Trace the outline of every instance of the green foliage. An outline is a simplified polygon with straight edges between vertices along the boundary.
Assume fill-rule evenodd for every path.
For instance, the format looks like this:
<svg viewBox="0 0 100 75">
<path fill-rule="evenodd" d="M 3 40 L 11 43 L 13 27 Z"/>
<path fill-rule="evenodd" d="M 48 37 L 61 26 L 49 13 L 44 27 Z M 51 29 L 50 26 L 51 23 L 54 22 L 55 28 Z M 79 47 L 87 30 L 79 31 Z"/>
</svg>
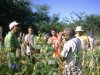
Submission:
<svg viewBox="0 0 100 75">
<path fill-rule="evenodd" d="M 13 74 L 13 70 L 9 68 L 6 64 L 1 64 L 0 62 L 0 75 L 12 75 Z"/>
<path fill-rule="evenodd" d="M 49 6 L 45 5 L 40 5 L 36 6 L 36 12 L 32 12 L 31 8 L 30 7 L 30 3 L 28 1 L 24 0 L 1 0 L 0 3 L 1 7 L 0 8 L 0 19 L 1 23 L 0 25 L 2 25 L 4 29 L 3 30 L 3 34 L 4 34 L 8 31 L 8 24 L 12 21 L 16 20 L 16 21 L 20 22 L 22 29 L 22 31 L 26 31 L 27 27 L 30 25 L 36 26 L 37 29 L 41 32 L 49 31 L 53 28 L 56 28 L 58 32 L 63 30 L 63 28 L 68 27 L 73 27 L 75 29 L 77 25 L 82 25 L 86 31 L 90 30 L 92 29 L 99 37 L 100 27 L 100 15 L 84 15 L 84 13 L 74 13 L 74 14 L 77 18 L 78 19 L 73 19 L 73 16 L 71 16 L 72 18 L 72 22 L 67 23 L 69 22 L 62 23 L 64 22 L 59 22 L 59 16 L 56 14 L 53 15 L 53 17 L 50 17 L 48 14 L 49 10 Z M 44 40 L 44 34 L 39 34 L 39 36 L 35 36 L 35 44 L 33 46 L 35 50 L 39 50 L 39 53 L 35 53 L 29 58 L 28 56 L 18 59 L 19 61 L 23 60 L 25 62 L 23 63 L 19 62 L 19 66 L 21 63 L 21 75 L 32 75 L 30 74 L 37 75 L 52 75 L 56 73 L 57 75 L 61 73 L 59 71 L 58 60 L 52 57 L 53 52 L 53 48 L 49 45 L 48 46 L 47 41 Z M 91 74 L 91 72 L 95 72 L 95 75 L 98 75 L 100 64 L 100 50 L 96 50 L 92 51 L 87 51 L 87 52 L 85 56 L 86 65 L 85 70 L 87 75 Z M 6 65 L 4 64 L 7 64 L 7 57 L 4 48 L 0 49 L 0 75 L 6 75 L 4 74 L 11 75 L 13 73 L 12 69 L 11 69 Z M 90 65 L 91 58 L 94 58 L 94 68 L 95 69 L 91 70 L 92 67 Z M 66 21 L 68 21 L 67 19 Z M 5 29 L 6 27 L 7 29 Z M 33 8 L 34 10 L 34 7 Z"/>
<path fill-rule="evenodd" d="M 34 46 L 35 50 L 40 50 L 40 52 L 46 53 L 50 51 L 53 51 L 53 49 L 48 43 L 47 45 L 47 40 L 44 39 L 45 34 L 41 34 L 41 32 L 39 35 L 34 37 L 34 43 L 33 48 Z"/>
<path fill-rule="evenodd" d="M 37 74 L 44 75 L 48 75 L 49 73 L 53 74 L 54 72 L 58 73 L 59 71 L 58 66 L 57 59 L 54 59 L 51 54 L 47 53 L 48 54 L 41 54 L 43 55 L 39 54 L 37 55 L 41 57 L 39 59 L 37 58 L 39 61 L 34 65 L 34 69 L 35 75 L 39 75 Z M 34 57 L 36 57 L 35 54 Z M 40 61 L 41 61 L 41 62 L 40 63 Z"/>
<path fill-rule="evenodd" d="M 3 27 L 3 36 L 8 32 L 9 28 L 9 26 L 8 26 L 10 22 L 15 21 L 15 20 L 19 22 L 20 22 L 21 27 L 25 22 L 26 21 L 27 23 L 27 19 L 30 19 L 28 18 L 32 16 L 32 12 L 30 8 L 29 7 L 29 2 L 28 2 L 24 0 L 0 0 L 0 6 L 1 4 L 0 13 L 0 18 L 1 16 L 0 21 L 1 21 L 0 25 L 4 26 Z M 23 27 L 24 29 L 24 26 Z"/>
<path fill-rule="evenodd" d="M 84 71 L 85 69 L 85 74 L 87 75 L 91 75 L 93 73 L 96 75 L 100 74 L 99 73 L 100 66 L 99 68 L 100 64 L 100 50 L 98 48 L 96 51 L 96 49 L 92 51 L 87 51 L 85 55 L 85 63 L 84 67 L 85 65 Z"/>
<path fill-rule="evenodd" d="M 56 75 L 60 75 L 61 71 L 60 70 L 60 66 L 58 65 L 58 61 L 59 62 L 57 58 L 55 58 L 52 56 L 53 52 L 53 48 L 49 45 L 47 44 L 46 40 L 43 39 L 44 34 L 41 33 L 37 36 L 35 36 L 35 45 L 33 45 L 34 49 L 36 50 L 40 50 L 40 51 L 38 54 L 37 52 L 33 53 L 30 57 L 26 55 L 25 57 L 21 56 L 18 60 L 19 61 L 18 66 L 19 64 L 19 70 L 21 74 L 22 75 L 32 75 L 30 74 L 35 75 L 51 75 L 55 74 Z M 85 58 L 85 69 L 84 67 L 85 73 L 87 75 L 92 74 L 92 72 L 96 74 L 94 75 L 98 75 L 99 74 L 100 64 L 100 51 L 99 49 L 95 49 L 92 51 L 86 51 Z M 0 51 L 0 75 L 5 75 L 5 74 L 9 75 L 13 73 L 13 70 L 6 65 L 7 64 L 7 60 L 5 58 L 7 57 L 3 49 L 4 49 L 6 48 L 2 48 Z M 83 60 L 83 58 L 80 59 Z M 91 63 L 92 61 L 92 65 Z"/>
<path fill-rule="evenodd" d="M 49 11 L 49 8 L 51 8 L 47 5 L 46 4 L 42 5 L 36 5 L 29 3 L 32 1 L 24 0 L 1 0 L 0 3 L 0 4 L 2 7 L 0 9 L 0 17 L 1 17 L 0 19 L 1 23 L 0 25 L 4 26 L 3 27 L 3 35 L 5 35 L 8 31 L 9 30 L 8 27 L 9 23 L 15 20 L 19 22 L 20 22 L 22 31 L 26 33 L 27 27 L 30 25 L 34 26 L 34 29 L 36 29 L 35 31 L 37 32 L 37 28 L 40 31 L 44 32 L 45 31 L 51 31 L 49 30 L 53 27 L 57 28 L 58 31 L 61 31 L 63 28 L 68 26 L 68 27 L 70 26 L 74 28 L 76 28 L 77 25 L 82 25 L 86 31 L 86 32 L 92 29 L 93 30 L 95 34 L 99 35 L 100 29 L 99 31 L 100 27 L 100 15 L 90 14 L 92 15 L 87 15 L 83 12 L 75 13 L 77 12 L 72 12 L 71 16 L 71 20 L 73 21 L 69 21 L 66 17 L 64 20 L 65 21 L 59 22 L 60 16 L 59 18 L 59 14 L 53 14 L 53 16 L 52 17 L 48 15 Z M 32 11 L 31 8 L 34 10 L 34 9 L 37 11 Z M 74 16 L 76 17 L 74 20 Z M 4 29 L 5 28 L 7 29 Z"/>
<path fill-rule="evenodd" d="M 44 4 L 42 5 L 36 5 L 37 12 L 45 14 L 48 14 L 49 10 L 50 7 L 48 5 Z"/>
</svg>

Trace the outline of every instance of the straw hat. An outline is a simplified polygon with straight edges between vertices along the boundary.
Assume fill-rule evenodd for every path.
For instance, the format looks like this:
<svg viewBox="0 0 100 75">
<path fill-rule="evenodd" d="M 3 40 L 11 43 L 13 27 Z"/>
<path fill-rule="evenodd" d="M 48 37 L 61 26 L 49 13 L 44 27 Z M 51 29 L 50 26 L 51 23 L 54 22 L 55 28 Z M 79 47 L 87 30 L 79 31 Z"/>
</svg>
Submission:
<svg viewBox="0 0 100 75">
<path fill-rule="evenodd" d="M 82 26 L 77 26 L 75 31 L 77 32 L 78 31 L 84 31 L 82 28 Z"/>
</svg>

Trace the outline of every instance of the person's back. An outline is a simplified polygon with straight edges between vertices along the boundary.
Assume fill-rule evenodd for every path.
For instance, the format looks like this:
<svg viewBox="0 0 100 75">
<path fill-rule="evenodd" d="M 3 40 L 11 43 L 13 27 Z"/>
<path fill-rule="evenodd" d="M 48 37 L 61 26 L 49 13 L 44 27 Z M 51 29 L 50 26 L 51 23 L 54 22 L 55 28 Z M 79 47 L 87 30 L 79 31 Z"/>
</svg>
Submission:
<svg viewBox="0 0 100 75">
<path fill-rule="evenodd" d="M 81 48 L 81 41 L 77 38 L 73 38 L 71 39 L 64 44 L 64 47 L 62 52 L 61 53 L 62 56 L 66 58 L 65 63 L 65 64 L 69 64 L 72 63 L 70 64 L 75 65 L 75 63 L 80 63 L 76 61 L 79 61 L 77 60 L 76 59 L 75 55 L 79 56 L 77 57 L 82 57 L 81 54 L 82 49 Z"/>
<path fill-rule="evenodd" d="M 77 38 L 74 37 L 75 33 L 75 31 L 71 28 L 66 28 L 65 30 L 64 28 L 63 34 L 65 38 L 66 42 L 65 43 L 62 51 L 61 52 L 60 58 L 64 63 L 64 70 L 63 75 L 76 75 L 80 74 L 81 64 L 81 62 L 79 61 L 81 58 L 81 50 L 82 52 L 81 47 L 81 41 Z"/>
<path fill-rule="evenodd" d="M 80 39 L 81 43 L 82 50 L 87 50 L 89 47 L 89 43 L 90 45 L 88 36 L 83 35 L 81 36 L 75 36 Z"/>
</svg>

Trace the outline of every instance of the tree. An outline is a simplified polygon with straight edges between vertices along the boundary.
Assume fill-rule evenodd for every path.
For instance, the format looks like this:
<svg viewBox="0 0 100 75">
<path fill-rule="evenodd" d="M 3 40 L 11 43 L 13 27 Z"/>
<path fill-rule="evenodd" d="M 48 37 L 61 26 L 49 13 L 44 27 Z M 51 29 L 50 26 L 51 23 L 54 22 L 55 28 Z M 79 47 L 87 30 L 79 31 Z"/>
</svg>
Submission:
<svg viewBox="0 0 100 75">
<path fill-rule="evenodd" d="M 72 12 L 71 15 L 72 22 L 73 22 L 77 25 L 75 26 L 80 25 L 82 25 L 83 27 L 84 24 L 85 12 L 79 12 L 75 13 L 77 12 Z M 77 19 L 74 18 L 75 16 L 76 18 Z"/>
<path fill-rule="evenodd" d="M 10 22 L 14 21 L 15 20 L 21 23 L 22 26 L 26 20 L 27 22 L 27 17 L 31 16 L 32 14 L 32 12 L 29 6 L 29 2 L 24 0 L 1 0 L 0 3 L 1 6 L 0 11 L 0 24 L 3 28 L 4 31 L 3 32 L 4 36 L 3 34 L 4 37 L 7 32 L 8 32 L 9 28 L 8 26 Z M 22 27 L 24 28 L 23 25 Z"/>
<path fill-rule="evenodd" d="M 36 7 L 36 12 L 40 13 L 47 14 L 49 13 L 49 9 L 50 7 L 48 5 L 44 4 L 42 5 L 38 5 L 34 6 Z"/>
<path fill-rule="evenodd" d="M 96 15 L 92 14 L 91 15 L 87 15 L 85 21 L 86 25 L 87 23 L 87 28 L 90 30 L 92 30 L 96 33 L 100 32 L 100 15 Z"/>
</svg>

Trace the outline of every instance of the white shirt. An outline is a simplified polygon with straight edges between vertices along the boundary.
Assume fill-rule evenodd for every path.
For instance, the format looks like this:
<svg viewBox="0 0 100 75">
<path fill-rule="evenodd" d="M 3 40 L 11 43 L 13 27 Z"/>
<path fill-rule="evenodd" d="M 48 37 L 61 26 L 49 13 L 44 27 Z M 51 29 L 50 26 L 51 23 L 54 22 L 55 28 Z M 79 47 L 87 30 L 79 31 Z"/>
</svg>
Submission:
<svg viewBox="0 0 100 75">
<path fill-rule="evenodd" d="M 64 45 L 63 49 L 61 53 L 61 56 L 66 58 L 67 63 L 71 63 L 69 62 L 73 61 L 75 54 L 75 52 L 76 54 L 78 50 L 78 55 L 80 53 L 81 49 L 81 41 L 77 38 L 73 38 L 69 40 L 64 44 Z"/>
<path fill-rule="evenodd" d="M 34 35 L 30 34 L 28 34 L 25 36 L 25 40 L 27 43 L 28 41 L 30 45 L 33 45 L 34 41 Z"/>
<path fill-rule="evenodd" d="M 26 53 L 28 56 L 30 52 L 33 44 L 34 44 L 34 36 L 31 34 L 27 34 L 25 37 L 25 42 L 29 42 L 29 45 L 26 46 Z"/>
</svg>

